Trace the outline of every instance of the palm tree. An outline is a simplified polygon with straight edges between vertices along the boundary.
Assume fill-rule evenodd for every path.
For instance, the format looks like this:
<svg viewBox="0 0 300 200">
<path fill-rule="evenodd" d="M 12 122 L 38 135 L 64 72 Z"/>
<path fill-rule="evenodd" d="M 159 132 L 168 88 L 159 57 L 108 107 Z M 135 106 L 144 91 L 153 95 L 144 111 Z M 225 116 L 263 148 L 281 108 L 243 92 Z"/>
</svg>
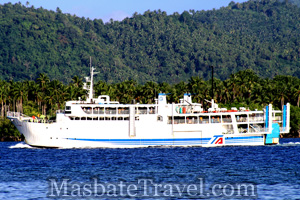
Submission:
<svg viewBox="0 0 300 200">
<path fill-rule="evenodd" d="M 44 93 L 46 89 L 48 84 L 50 83 L 50 79 L 49 78 L 46 74 L 42 73 L 41 73 L 37 79 L 38 84 L 40 85 L 42 93 L 43 91 Z"/>
<path fill-rule="evenodd" d="M 282 109 L 284 104 L 286 97 L 287 99 L 287 87 L 284 83 L 283 86 L 280 82 L 279 84 L 276 84 L 275 91 L 274 91 L 276 96 L 276 100 L 280 101 L 279 102 L 280 107 L 281 106 Z"/>
<path fill-rule="evenodd" d="M 64 103 L 69 100 L 71 99 L 69 97 L 70 95 L 68 91 L 68 87 L 67 87 L 63 85 L 62 84 L 60 91 L 60 98 L 59 105 L 61 105 L 63 109 L 64 105 Z"/>
<path fill-rule="evenodd" d="M 14 97 L 13 99 L 17 102 L 16 103 L 17 112 L 23 112 L 23 102 L 24 98 L 26 98 L 28 90 L 25 85 L 21 82 L 17 82 L 13 84 L 13 91 L 12 93 Z"/>
<path fill-rule="evenodd" d="M 233 102 L 235 102 L 237 97 L 239 96 L 239 83 L 240 81 L 237 75 L 235 74 L 231 74 L 230 77 L 228 84 L 231 91 L 232 98 L 231 96 L 231 98 Z"/>
<path fill-rule="evenodd" d="M 191 77 L 188 83 L 188 91 L 192 93 L 194 101 L 204 103 L 204 98 L 205 100 L 207 96 L 206 93 L 208 90 L 208 86 L 206 82 L 201 78 L 197 77 Z"/>
<path fill-rule="evenodd" d="M 72 78 L 73 84 L 74 86 L 78 88 L 82 88 L 83 86 L 83 81 L 81 77 L 80 79 L 77 75 Z"/>
<path fill-rule="evenodd" d="M 222 94 L 223 92 L 223 101 L 222 103 L 226 104 L 226 103 L 231 101 L 231 95 L 229 87 L 229 80 L 224 80 L 226 81 L 223 81 L 224 88 Z"/>
<path fill-rule="evenodd" d="M 263 104 L 273 104 L 275 98 L 275 94 L 274 91 L 275 85 L 273 81 L 269 79 L 263 79 L 260 84 L 262 88 L 261 91 L 257 91 L 260 93 L 256 95 L 258 96 L 261 95 L 262 103 Z"/>
<path fill-rule="evenodd" d="M 54 94 L 53 90 L 49 90 L 48 93 L 49 94 L 45 96 L 45 101 L 49 104 L 50 108 L 50 114 L 52 117 L 53 113 L 53 108 L 56 109 L 56 106 L 53 105 L 57 105 L 56 102 L 55 94 Z M 45 104 L 45 106 L 42 112 L 43 115 L 46 115 L 46 111 L 44 109 L 46 109 L 47 106 Z"/>
<path fill-rule="evenodd" d="M 158 84 L 156 83 L 151 81 L 144 84 L 143 86 L 139 87 L 138 86 L 137 93 L 138 97 L 137 98 L 139 99 L 140 103 L 153 103 L 155 98 L 156 98 L 157 92 L 158 88 L 157 90 Z"/>
<path fill-rule="evenodd" d="M 241 89 L 241 93 L 243 97 L 243 100 L 247 102 L 249 105 L 251 97 L 251 96 L 255 87 L 259 80 L 258 74 L 257 76 L 254 71 L 249 69 L 246 69 L 248 70 L 238 72 L 239 75 L 242 82 Z"/>
<path fill-rule="evenodd" d="M 224 87 L 223 81 L 222 81 L 219 79 L 214 79 L 215 88 L 214 91 L 214 95 L 216 102 L 221 103 L 223 101 L 223 97 Z"/>
<path fill-rule="evenodd" d="M 120 103 L 130 103 L 130 101 L 134 99 L 136 95 L 136 89 L 135 89 L 137 82 L 132 80 L 128 80 L 121 83 L 119 83 L 116 85 L 117 93 L 117 98 Z"/>
<path fill-rule="evenodd" d="M 300 85 L 296 85 L 293 89 L 293 96 L 297 99 L 296 103 L 297 107 L 299 107 L 300 97 Z"/>
<path fill-rule="evenodd" d="M 37 79 L 38 85 L 39 83 L 41 94 L 41 103 L 42 115 L 46 115 L 46 110 L 47 106 L 46 95 L 47 95 L 46 93 L 49 86 L 50 80 L 46 74 L 42 73 L 41 73 Z"/>
<path fill-rule="evenodd" d="M 31 89 L 32 101 L 33 99 L 35 103 L 37 103 L 39 111 L 40 110 L 42 110 L 42 102 L 43 94 L 42 92 L 39 84 L 34 84 Z"/>
<path fill-rule="evenodd" d="M 0 84 L 0 93 L 1 109 L 1 116 L 4 117 L 5 111 L 7 95 L 8 95 L 7 84 L 5 81 L 1 81 Z"/>
<path fill-rule="evenodd" d="M 67 88 L 66 88 L 68 92 L 67 91 L 68 95 L 69 93 L 68 100 L 76 100 L 78 97 L 77 93 L 77 89 L 73 84 L 69 84 L 71 85 L 67 86 Z"/>
<path fill-rule="evenodd" d="M 61 109 L 61 102 L 62 94 L 61 96 L 62 83 L 57 80 L 52 80 L 54 81 L 51 81 L 48 88 L 47 89 L 47 95 L 48 97 L 50 92 L 52 97 L 53 96 L 54 96 L 55 102 L 57 105 L 58 109 Z"/>
<path fill-rule="evenodd" d="M 172 87 L 175 89 L 175 94 L 173 94 L 174 92 L 172 92 L 173 102 L 174 100 L 174 102 L 178 102 L 180 98 L 182 98 L 185 93 L 189 92 L 188 88 L 188 84 L 186 84 L 186 83 L 182 81 L 180 82 L 174 86 Z"/>
</svg>

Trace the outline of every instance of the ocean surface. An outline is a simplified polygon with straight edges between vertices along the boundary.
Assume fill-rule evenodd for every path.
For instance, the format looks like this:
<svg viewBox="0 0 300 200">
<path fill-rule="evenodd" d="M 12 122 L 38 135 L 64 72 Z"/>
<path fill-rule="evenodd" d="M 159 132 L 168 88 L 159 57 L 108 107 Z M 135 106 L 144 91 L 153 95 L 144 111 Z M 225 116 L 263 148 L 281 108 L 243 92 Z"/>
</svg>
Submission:
<svg viewBox="0 0 300 200">
<path fill-rule="evenodd" d="M 300 139 L 280 139 L 280 144 L 275 146 L 216 147 L 212 148 L 191 147 L 187 148 L 147 148 L 125 149 L 45 149 L 33 148 L 22 142 L 0 142 L 0 200 L 29 199 L 33 200 L 44 199 L 148 199 L 220 199 L 224 198 L 231 199 L 239 199 L 243 198 L 252 199 L 300 199 Z M 255 189 L 241 195 L 237 191 L 236 185 L 247 185 L 251 189 Z M 182 193 L 175 184 L 186 190 Z M 68 190 L 64 190 L 68 183 Z M 97 188 L 93 187 L 97 184 Z"/>
</svg>

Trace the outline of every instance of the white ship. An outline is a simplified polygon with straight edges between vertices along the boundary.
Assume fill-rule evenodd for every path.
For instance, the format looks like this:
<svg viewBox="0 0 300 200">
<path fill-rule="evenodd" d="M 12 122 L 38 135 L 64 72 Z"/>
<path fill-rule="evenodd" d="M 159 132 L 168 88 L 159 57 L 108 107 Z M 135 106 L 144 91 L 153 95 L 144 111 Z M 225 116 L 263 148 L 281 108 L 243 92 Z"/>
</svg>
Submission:
<svg viewBox="0 0 300 200">
<path fill-rule="evenodd" d="M 97 98 L 93 98 L 93 77 L 95 68 L 91 67 L 91 77 L 86 79 L 89 85 L 85 83 L 84 88 L 90 91 L 86 101 L 70 101 L 66 102 L 65 111 L 57 111 L 55 121 L 48 120 L 29 117 L 19 112 L 8 112 L 7 116 L 25 138 L 25 142 L 31 146 L 55 148 L 85 148 L 89 147 L 96 148 L 106 147 L 113 148 L 124 148 L 158 146 L 196 146 L 209 147 L 233 145 L 257 145 L 278 144 L 280 133 L 288 133 L 290 128 L 290 104 L 285 105 L 282 111 L 274 110 L 271 104 L 267 106 L 261 111 L 251 111 L 244 108 L 232 108 L 228 110 L 224 108 L 220 108 L 211 100 L 211 108 L 204 112 L 201 104 L 197 103 L 192 103 L 192 98 L 190 94 L 185 94 L 179 103 L 167 103 L 166 94 L 160 93 L 154 104 L 118 104 L 120 102 L 110 101 L 110 97 L 106 95 L 102 95 Z"/>
</svg>

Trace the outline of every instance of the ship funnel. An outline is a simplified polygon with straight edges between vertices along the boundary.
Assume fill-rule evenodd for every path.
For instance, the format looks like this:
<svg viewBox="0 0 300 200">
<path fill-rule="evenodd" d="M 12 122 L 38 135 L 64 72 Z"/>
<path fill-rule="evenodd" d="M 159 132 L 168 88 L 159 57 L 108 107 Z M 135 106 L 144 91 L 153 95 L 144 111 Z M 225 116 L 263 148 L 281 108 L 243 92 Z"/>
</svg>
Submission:
<svg viewBox="0 0 300 200">
<path fill-rule="evenodd" d="M 158 98 L 158 104 L 163 105 L 167 104 L 166 95 L 165 93 L 159 93 Z"/>
<path fill-rule="evenodd" d="M 184 102 L 186 102 L 190 104 L 192 103 L 192 97 L 190 93 L 185 93 L 184 96 Z"/>
</svg>

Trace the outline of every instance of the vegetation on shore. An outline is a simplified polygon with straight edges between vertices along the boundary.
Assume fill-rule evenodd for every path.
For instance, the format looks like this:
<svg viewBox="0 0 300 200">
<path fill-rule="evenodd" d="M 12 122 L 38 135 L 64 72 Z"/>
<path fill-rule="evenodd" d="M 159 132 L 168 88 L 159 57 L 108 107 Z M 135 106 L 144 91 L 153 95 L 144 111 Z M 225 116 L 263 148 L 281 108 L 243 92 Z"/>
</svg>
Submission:
<svg viewBox="0 0 300 200">
<path fill-rule="evenodd" d="M 277 76 L 272 79 L 265 79 L 261 78 L 251 70 L 245 70 L 231 75 L 229 79 L 222 81 L 219 79 L 214 79 L 214 99 L 220 106 L 229 108 L 234 107 L 248 107 L 252 110 L 257 108 L 262 109 L 264 105 L 272 104 L 278 109 L 288 102 L 291 103 L 291 136 L 298 136 L 300 127 L 300 79 L 290 76 Z M 86 95 L 86 91 L 82 88 L 83 84 L 83 80 L 77 76 L 73 77 L 72 82 L 68 84 L 64 84 L 57 80 L 50 80 L 48 76 L 44 74 L 40 74 L 39 78 L 35 81 L 30 80 L 17 82 L 9 81 L 0 81 L 0 108 L 1 116 L 4 117 L 7 111 L 18 111 L 30 116 L 42 114 L 47 115 L 49 119 L 55 115 L 55 111 L 59 109 L 64 109 L 64 105 L 65 101 L 70 100 L 85 99 Z M 193 95 L 193 102 L 202 103 L 205 109 L 211 106 L 204 99 L 212 99 L 211 86 L 212 80 L 206 81 L 198 77 L 191 77 L 188 82 L 180 82 L 175 84 L 148 82 L 144 84 L 139 84 L 133 80 L 129 80 L 119 83 L 110 84 L 102 81 L 99 81 L 94 84 L 95 96 L 106 94 L 110 96 L 112 100 L 122 103 L 130 103 L 134 99 L 136 103 L 154 103 L 159 92 L 163 92 L 167 94 L 167 98 L 169 102 L 179 102 L 179 99 L 183 97 L 183 94 L 188 92 Z M 0 120 L 0 133 L 4 136 L 17 134 L 15 130 L 9 122 Z"/>
<path fill-rule="evenodd" d="M 142 14 L 134 13 L 132 17 L 119 21 L 112 21 L 105 23 L 100 19 L 87 19 L 64 13 L 58 8 L 52 11 L 27 5 L 8 3 L 0 6 L 0 79 L 10 81 L 36 80 L 40 73 L 45 73 L 52 79 L 56 79 L 66 84 L 71 82 L 71 77 L 80 74 L 88 74 L 88 68 L 89 56 L 93 56 L 93 64 L 100 67 L 100 75 L 95 79 L 111 83 L 123 82 L 129 79 L 135 80 L 140 84 L 144 84 L 149 81 L 174 84 L 183 81 L 189 81 L 190 77 L 198 76 L 206 80 L 210 79 L 210 65 L 215 66 L 215 77 L 225 81 L 233 73 L 250 68 L 263 78 L 272 78 L 278 75 L 290 75 L 300 78 L 300 32 L 300 8 L 288 2 L 299 5 L 299 0 L 251 0 L 243 3 L 236 3 L 232 2 L 227 6 L 216 10 L 202 11 L 189 10 L 182 13 L 175 13 L 168 15 L 163 10 L 147 11 Z"/>
</svg>

